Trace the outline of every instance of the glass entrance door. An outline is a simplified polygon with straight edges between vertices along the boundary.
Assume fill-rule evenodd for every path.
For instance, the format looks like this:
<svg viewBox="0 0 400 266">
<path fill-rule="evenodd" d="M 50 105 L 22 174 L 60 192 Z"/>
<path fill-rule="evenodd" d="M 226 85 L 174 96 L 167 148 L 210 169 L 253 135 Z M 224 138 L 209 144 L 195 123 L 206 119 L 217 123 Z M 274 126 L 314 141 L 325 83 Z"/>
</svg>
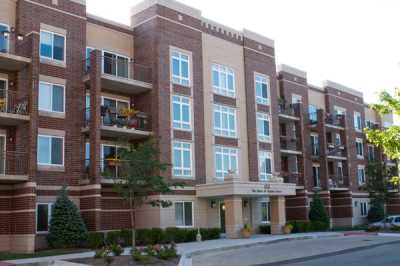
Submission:
<svg viewBox="0 0 400 266">
<path fill-rule="evenodd" d="M 225 225 L 225 205 L 222 201 L 222 203 L 220 203 L 220 219 L 221 233 L 225 233 L 226 232 Z"/>
</svg>

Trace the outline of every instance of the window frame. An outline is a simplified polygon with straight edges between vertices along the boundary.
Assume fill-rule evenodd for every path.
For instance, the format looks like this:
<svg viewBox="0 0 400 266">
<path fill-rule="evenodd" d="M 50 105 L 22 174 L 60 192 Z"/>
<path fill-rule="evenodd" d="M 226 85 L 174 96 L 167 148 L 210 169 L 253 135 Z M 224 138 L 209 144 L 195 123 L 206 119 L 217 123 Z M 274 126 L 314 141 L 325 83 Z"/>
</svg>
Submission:
<svg viewBox="0 0 400 266">
<path fill-rule="evenodd" d="M 320 142 L 319 135 L 317 134 L 310 134 L 310 138 L 314 140 L 315 141 L 311 141 L 311 149 L 312 147 L 311 152 L 312 156 L 318 156 L 320 152 Z"/>
<path fill-rule="evenodd" d="M 368 160 L 371 161 L 375 161 L 376 157 L 375 159 L 376 156 L 375 155 L 375 146 L 370 144 L 367 145 Z M 371 152 L 372 149 L 372 154 Z"/>
<path fill-rule="evenodd" d="M 176 140 L 172 141 L 172 176 L 176 178 L 183 179 L 191 179 L 195 176 L 194 172 L 193 147 L 193 143 L 191 142 L 179 140 Z M 179 144 L 182 146 L 178 148 L 176 148 L 180 150 L 181 154 L 181 159 L 182 167 L 178 168 L 175 164 L 175 144 Z M 188 168 L 183 167 L 184 157 L 184 152 L 188 150 L 188 149 L 183 147 L 184 144 L 189 144 L 190 165 L 190 169 Z M 186 171 L 190 171 L 190 174 L 186 175 L 183 173 Z M 176 169 L 177 170 L 183 174 L 175 174 Z"/>
<path fill-rule="evenodd" d="M 215 136 L 217 136 L 236 139 L 237 137 L 238 139 L 237 124 L 237 109 L 229 106 L 218 104 L 214 104 L 213 109 L 213 132 Z M 219 112 L 220 119 L 221 123 L 221 127 L 220 128 L 216 128 L 216 123 L 215 118 L 216 112 Z M 225 129 L 222 127 L 223 123 L 223 113 L 227 113 L 226 114 L 228 118 L 227 124 L 229 128 Z M 234 117 L 234 130 L 230 130 L 229 116 L 231 115 L 235 116 Z M 222 110 L 226 108 L 226 112 Z M 226 136 L 224 133 L 225 131 L 227 134 Z"/>
<path fill-rule="evenodd" d="M 178 228 L 193 228 L 194 226 L 194 202 L 192 201 L 174 201 L 175 220 L 175 226 Z M 183 219 L 184 219 L 183 223 L 186 224 L 185 217 L 185 203 L 189 203 L 191 204 L 192 220 L 192 224 L 190 225 L 177 225 L 176 216 L 176 204 L 182 204 L 183 206 L 182 211 L 183 209 Z"/>
<path fill-rule="evenodd" d="M 321 166 L 318 164 L 313 164 L 312 167 L 313 179 L 314 183 L 314 187 L 319 188 L 321 187 L 321 168 L 320 170 Z M 314 168 L 319 170 L 317 171 L 315 172 L 319 174 L 316 177 L 314 174 Z M 316 182 L 314 181 L 318 180 L 318 182 Z M 319 184 L 316 184 L 317 183 Z"/>
<path fill-rule="evenodd" d="M 66 87 L 64 84 L 60 84 L 43 81 L 39 81 L 38 101 L 38 110 L 41 111 L 60 114 L 65 114 L 66 112 Z M 40 88 L 41 84 L 50 85 L 53 92 L 54 86 L 62 87 L 63 89 L 63 110 L 62 112 L 58 111 L 50 110 L 43 108 L 40 105 Z M 51 93 L 51 97 L 50 101 L 52 108 L 53 106 L 53 93 Z"/>
<path fill-rule="evenodd" d="M 49 155 L 50 163 L 43 163 L 39 162 L 39 147 L 37 147 L 37 164 L 40 165 L 45 166 L 49 166 L 64 167 L 65 161 L 65 137 L 63 136 L 50 135 L 42 134 L 38 134 L 37 137 L 37 141 L 39 144 L 39 139 L 40 137 L 47 138 L 51 140 L 54 138 L 62 139 L 62 164 L 53 164 L 51 163 L 52 157 L 52 146 L 50 142 L 49 149 Z"/>
<path fill-rule="evenodd" d="M 367 217 L 368 215 L 368 202 L 362 201 L 360 203 L 360 216 L 363 217 Z"/>
<path fill-rule="evenodd" d="M 362 185 L 366 184 L 366 180 L 365 165 L 357 165 L 357 180 L 359 185 L 362 186 Z M 363 177 L 362 175 L 362 179 L 361 181 L 360 174 L 362 171 Z M 359 171 L 362 170 L 361 172 Z"/>
<path fill-rule="evenodd" d="M 9 53 L 10 51 L 10 37 L 6 38 L 7 40 L 7 47 L 6 52 L 3 53 Z M 1 27 L 2 26 L 5 26 L 10 33 L 10 25 L 9 25 L 5 23 L 0 22 Z"/>
<path fill-rule="evenodd" d="M 185 51 L 178 48 L 172 47 L 170 49 L 170 54 L 169 58 L 170 62 L 170 79 L 173 84 L 175 84 L 186 87 L 190 87 L 192 83 L 191 73 L 191 69 L 192 55 L 189 51 Z M 182 55 L 187 57 L 188 72 L 188 76 L 187 78 L 182 76 L 182 61 L 180 60 L 186 61 L 186 60 L 182 58 Z M 175 75 L 173 70 L 173 59 L 177 59 L 179 62 L 179 76 Z M 179 57 L 174 56 L 174 53 L 178 53 Z M 187 81 L 187 84 L 183 83 L 183 81 Z"/>
<path fill-rule="evenodd" d="M 35 224 L 35 228 L 36 234 L 47 234 L 49 233 L 50 225 L 51 220 L 53 211 L 52 209 L 54 205 L 54 203 L 42 203 L 38 202 L 37 204 L 36 202 L 35 216 L 35 220 L 36 220 Z M 39 205 L 46 205 L 48 209 L 48 218 L 47 216 L 48 224 L 48 230 L 46 231 L 38 231 L 38 209 Z"/>
<path fill-rule="evenodd" d="M 269 106 L 270 104 L 270 77 L 264 74 L 259 73 L 255 72 L 254 75 L 254 84 L 256 103 L 259 104 Z M 265 80 L 266 87 L 267 93 L 267 97 L 265 98 L 261 96 L 257 95 L 257 82 L 258 84 L 257 78 L 260 79 L 264 79 L 259 83 L 264 84 L 263 81 L 264 80 Z"/>
<path fill-rule="evenodd" d="M 353 122 L 354 128 L 356 132 L 362 132 L 362 120 L 361 113 L 356 111 L 355 110 L 353 118 Z"/>
<path fill-rule="evenodd" d="M 39 36 L 40 36 L 39 40 L 39 54 L 41 59 L 49 60 L 58 62 L 65 63 L 66 61 L 67 56 L 66 53 L 66 36 L 63 34 L 58 33 L 43 29 L 40 29 Z M 43 56 L 41 53 L 41 44 L 42 46 L 41 38 L 41 34 L 42 32 L 46 33 L 50 33 L 52 36 L 51 41 L 52 41 L 51 45 L 52 49 L 52 53 L 51 57 Z M 54 56 L 54 50 L 53 52 L 54 46 L 54 35 L 56 35 L 60 37 L 63 37 L 64 41 L 63 46 L 63 60 L 55 59 Z"/>
<path fill-rule="evenodd" d="M 271 222 L 271 202 L 269 201 L 261 201 L 260 204 L 260 215 L 261 219 L 260 219 L 261 224 L 270 224 Z M 262 212 L 263 206 L 261 205 L 266 204 L 266 212 L 267 220 L 263 220 L 263 214 Z"/>
<path fill-rule="evenodd" d="M 259 174 L 259 181 L 263 182 L 267 182 L 273 175 L 273 159 L 272 152 L 268 151 L 259 151 L 258 154 L 259 168 L 258 166 Z M 269 159 L 270 161 L 270 163 L 271 173 L 266 173 L 268 172 L 262 173 L 264 172 L 260 170 L 263 170 L 262 167 L 263 160 Z M 265 178 L 262 178 L 262 176 L 265 176 Z"/>
<path fill-rule="evenodd" d="M 185 131 L 192 131 L 192 102 L 190 97 L 182 95 L 177 94 L 173 94 L 171 99 L 172 105 L 172 113 L 171 111 L 172 117 L 172 125 L 173 129 Z M 179 104 L 179 110 L 181 118 L 183 117 L 183 107 L 184 105 L 188 106 L 189 117 L 189 121 L 188 122 L 181 120 L 182 121 L 175 120 L 174 115 L 174 106 L 175 104 Z M 187 99 L 187 103 L 183 103 L 183 99 Z M 189 127 L 184 129 L 183 125 L 188 125 Z M 179 102 L 174 100 L 176 99 L 174 98 L 179 98 Z M 177 124 L 178 126 L 175 125 Z"/>
<path fill-rule="evenodd" d="M 219 95 L 220 95 L 231 98 L 236 98 L 237 94 L 236 85 L 236 75 L 234 69 L 226 65 L 221 64 L 217 63 L 212 63 L 211 68 L 211 84 L 213 89 L 213 93 Z M 213 81 L 214 76 L 213 73 L 215 69 L 218 73 L 219 79 L 218 86 L 214 85 L 214 79 Z M 221 73 L 224 73 L 226 76 L 226 81 L 225 88 L 221 86 L 222 84 L 221 77 Z M 229 87 L 229 76 L 232 76 L 232 81 L 233 87 L 232 91 Z"/>
<path fill-rule="evenodd" d="M 131 79 L 131 68 L 130 61 L 131 63 L 131 58 L 128 56 L 111 51 L 107 50 L 102 50 L 102 74 L 111 76 L 123 79 Z M 127 66 L 128 64 L 127 72 L 128 76 L 126 77 L 125 77 L 118 75 L 118 62 L 116 62 L 115 67 L 116 65 L 115 72 L 116 74 L 114 75 L 109 73 L 105 73 L 104 70 L 104 66 L 105 60 L 104 62 L 105 57 L 104 53 L 108 53 L 116 56 L 117 61 L 119 56 L 120 57 L 128 60 Z"/>
<path fill-rule="evenodd" d="M 257 137 L 258 141 L 262 142 L 271 143 L 271 118 L 269 114 L 261 112 L 257 112 L 256 115 L 257 133 Z M 270 135 L 265 135 L 265 132 L 262 133 L 264 134 L 260 134 L 260 122 L 265 123 L 266 120 L 268 123 L 268 127 L 269 131 L 268 134 Z M 263 127 L 263 131 L 264 129 L 264 125 L 262 125 Z"/>
<path fill-rule="evenodd" d="M 233 169 L 226 169 L 227 173 L 225 173 L 224 165 L 223 160 L 224 162 L 224 156 L 228 156 L 228 163 L 230 168 L 232 165 L 231 157 L 234 156 L 236 157 L 236 171 L 232 174 L 236 176 L 240 174 L 239 165 L 239 149 L 234 147 L 224 146 L 220 145 L 216 145 L 214 148 L 214 156 L 215 174 L 215 178 L 218 180 L 225 180 L 226 175 L 230 174 L 229 173 L 228 171 Z M 221 171 L 217 169 L 217 155 L 220 154 L 222 158 L 222 162 L 221 163 L 222 169 Z M 224 176 L 218 176 L 219 173 L 223 175 Z M 229 151 L 226 154 L 225 151 Z"/>
<path fill-rule="evenodd" d="M 365 156 L 364 149 L 364 143 L 363 139 L 359 138 L 356 138 L 356 155 L 358 159 L 364 159 L 364 154 Z M 361 153 L 362 154 L 359 154 L 358 149 L 358 145 L 360 145 L 361 151 L 360 149 Z"/>
</svg>

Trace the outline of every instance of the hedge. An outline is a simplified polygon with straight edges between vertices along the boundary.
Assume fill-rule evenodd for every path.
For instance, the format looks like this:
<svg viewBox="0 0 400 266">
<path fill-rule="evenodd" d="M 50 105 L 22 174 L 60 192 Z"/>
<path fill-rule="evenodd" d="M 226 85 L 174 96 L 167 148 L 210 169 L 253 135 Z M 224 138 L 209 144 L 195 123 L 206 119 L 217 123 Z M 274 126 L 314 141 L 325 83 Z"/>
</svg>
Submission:
<svg viewBox="0 0 400 266">
<path fill-rule="evenodd" d="M 162 229 L 158 228 L 146 229 L 136 229 L 136 245 L 143 246 L 154 244 L 161 244 L 173 242 L 178 243 L 196 241 L 197 229 L 179 228 L 172 227 L 170 228 Z M 112 244 L 120 244 L 124 246 L 131 246 L 131 230 L 123 229 L 125 230 L 106 232 L 108 233 L 95 232 L 89 233 L 89 237 L 85 247 L 92 249 L 96 249 L 101 247 L 105 244 L 111 245 Z M 220 228 L 201 228 L 200 231 L 203 240 L 219 239 L 220 235 Z"/>
<path fill-rule="evenodd" d="M 269 225 L 260 225 L 259 228 L 259 233 L 262 234 L 271 234 L 271 226 Z"/>
</svg>

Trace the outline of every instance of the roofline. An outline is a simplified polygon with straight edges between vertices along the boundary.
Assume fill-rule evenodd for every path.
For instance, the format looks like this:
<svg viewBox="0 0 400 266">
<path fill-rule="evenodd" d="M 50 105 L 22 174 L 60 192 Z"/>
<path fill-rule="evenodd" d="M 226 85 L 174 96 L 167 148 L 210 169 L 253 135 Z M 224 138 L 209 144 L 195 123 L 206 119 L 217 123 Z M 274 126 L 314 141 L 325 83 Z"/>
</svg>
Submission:
<svg viewBox="0 0 400 266">
<path fill-rule="evenodd" d="M 278 72 L 286 72 L 293 75 L 307 79 L 307 72 L 304 71 L 288 65 L 284 64 L 280 64 L 279 66 L 278 64 Z"/>
<path fill-rule="evenodd" d="M 343 85 L 329 80 L 325 80 L 323 83 L 323 86 L 326 87 L 330 87 L 344 92 L 352 94 L 359 97 L 363 98 L 363 93 L 359 91 L 348 87 Z"/>
</svg>

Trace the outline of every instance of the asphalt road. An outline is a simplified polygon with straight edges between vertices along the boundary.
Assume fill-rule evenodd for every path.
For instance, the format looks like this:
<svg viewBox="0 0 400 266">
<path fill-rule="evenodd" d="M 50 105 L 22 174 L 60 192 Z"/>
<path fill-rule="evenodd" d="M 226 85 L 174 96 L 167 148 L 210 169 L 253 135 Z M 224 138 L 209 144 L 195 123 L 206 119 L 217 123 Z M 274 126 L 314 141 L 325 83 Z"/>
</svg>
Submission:
<svg viewBox="0 0 400 266">
<path fill-rule="evenodd" d="M 326 238 L 320 239 L 285 241 L 273 244 L 261 245 L 231 250 L 203 254 L 193 257 L 193 266 L 278 266 L 282 265 L 293 266 L 315 266 L 319 265 L 328 266 L 376 266 L 374 265 L 396 266 L 400 265 L 400 238 L 369 236 L 349 236 L 347 237 Z"/>
</svg>

